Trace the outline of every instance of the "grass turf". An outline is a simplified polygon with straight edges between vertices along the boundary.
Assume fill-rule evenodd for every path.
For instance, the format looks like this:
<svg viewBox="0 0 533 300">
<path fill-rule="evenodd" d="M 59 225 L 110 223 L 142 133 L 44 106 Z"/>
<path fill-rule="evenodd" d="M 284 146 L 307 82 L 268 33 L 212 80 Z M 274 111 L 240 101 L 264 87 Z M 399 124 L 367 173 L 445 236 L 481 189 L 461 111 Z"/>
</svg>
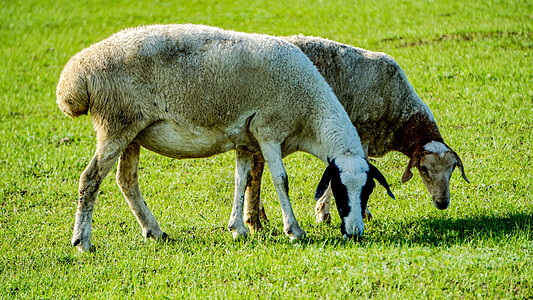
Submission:
<svg viewBox="0 0 533 300">
<path fill-rule="evenodd" d="M 531 174 L 533 139 L 533 4 L 529 1 L 358 1 L 315 2 L 255 1 L 156 1 L 148 3 L 125 1 L 9 1 L 0 2 L 0 237 L 0 298 L 219 298 L 457 298 L 533 298 L 533 262 Z M 377 187 L 369 203 L 375 219 L 367 224 L 363 239 L 345 242 L 340 236 L 338 215 L 334 214 L 332 225 L 317 225 L 314 221 L 312 196 L 323 167 L 315 158 L 299 153 L 285 159 L 289 176 L 293 209 L 309 238 L 292 244 L 282 232 L 280 208 L 267 172 L 264 177 L 263 197 L 270 220 L 264 231 L 242 241 L 233 241 L 226 229 L 233 194 L 233 153 L 197 160 L 172 160 L 143 150 L 141 157 L 140 184 L 146 199 L 163 229 L 177 241 L 166 245 L 143 240 L 137 225 L 110 173 L 100 190 L 94 216 L 92 240 L 98 251 L 79 255 L 69 244 L 74 218 L 79 176 L 94 152 L 94 134 L 87 116 L 70 121 L 55 106 L 55 85 L 63 66 L 74 53 L 126 27 L 156 23 L 200 23 L 241 31 L 278 35 L 303 34 L 320 36 L 392 55 L 401 64 L 419 95 L 433 110 L 446 142 L 460 154 L 472 184 L 466 184 L 456 172 L 451 180 L 452 203 L 446 211 L 436 211 L 417 173 L 408 184 L 398 183 L 408 159 L 394 152 L 374 163 L 387 176 L 397 200 L 391 201 L 382 188 Z"/>
</svg>

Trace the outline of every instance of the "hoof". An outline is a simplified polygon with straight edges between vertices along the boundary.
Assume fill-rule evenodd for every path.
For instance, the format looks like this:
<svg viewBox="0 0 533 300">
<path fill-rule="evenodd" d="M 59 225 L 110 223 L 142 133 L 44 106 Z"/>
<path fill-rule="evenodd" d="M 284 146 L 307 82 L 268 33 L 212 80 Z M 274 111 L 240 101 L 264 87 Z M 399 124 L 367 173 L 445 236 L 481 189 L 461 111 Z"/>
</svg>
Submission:
<svg viewBox="0 0 533 300">
<path fill-rule="evenodd" d="M 91 245 L 90 241 L 82 242 L 81 238 L 76 238 L 72 240 L 71 243 L 73 247 L 77 247 L 80 252 L 93 252 L 95 251 L 95 247 L 92 245 Z"/>
<path fill-rule="evenodd" d="M 160 241 L 164 243 L 172 243 L 176 241 L 168 235 L 164 232 L 163 232 L 162 236 L 157 240 Z"/>
<path fill-rule="evenodd" d="M 81 244 L 81 239 L 78 238 L 78 239 L 73 240 L 71 243 L 73 247 L 75 247 Z"/>
<path fill-rule="evenodd" d="M 262 225 L 260 221 L 253 223 L 252 222 L 246 223 L 246 224 L 248 228 L 251 233 L 255 233 L 261 231 L 262 229 Z"/>
<path fill-rule="evenodd" d="M 300 228 L 293 228 L 295 229 L 290 229 L 285 231 L 286 233 L 289 237 L 291 242 L 293 241 L 300 240 L 304 239 L 306 236 L 306 232 Z"/>
<path fill-rule="evenodd" d="M 246 239 L 248 234 L 246 232 L 244 233 L 240 233 L 236 231 L 232 231 L 232 236 L 234 240 L 245 239 Z"/>
<path fill-rule="evenodd" d="M 232 226 L 228 227 L 228 228 L 230 232 L 231 232 L 234 239 L 246 238 L 248 235 L 248 230 L 243 226 L 242 228 L 238 229 L 235 227 Z"/>
<path fill-rule="evenodd" d="M 249 215 L 245 215 L 244 220 L 245 223 L 247 227 L 251 233 L 255 233 L 261 230 L 262 229 L 262 225 L 260 219 L 261 218 L 257 215 L 247 214 Z"/>
<path fill-rule="evenodd" d="M 159 229 L 155 230 L 149 229 L 143 229 L 143 237 L 146 239 L 152 239 L 158 241 L 164 240 L 168 238 L 169 238 L 168 235 Z"/>
<path fill-rule="evenodd" d="M 331 223 L 331 218 L 329 213 L 326 213 L 322 214 L 317 214 L 316 219 L 318 224 L 319 223 L 324 223 L 328 224 Z"/>
</svg>

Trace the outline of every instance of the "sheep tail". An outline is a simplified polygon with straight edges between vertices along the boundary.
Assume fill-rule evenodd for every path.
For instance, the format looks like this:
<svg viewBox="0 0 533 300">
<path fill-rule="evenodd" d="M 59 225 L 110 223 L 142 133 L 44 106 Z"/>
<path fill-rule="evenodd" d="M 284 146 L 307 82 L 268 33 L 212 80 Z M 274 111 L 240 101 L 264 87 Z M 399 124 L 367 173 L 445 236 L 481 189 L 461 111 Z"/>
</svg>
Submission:
<svg viewBox="0 0 533 300">
<path fill-rule="evenodd" d="M 86 77 L 79 62 L 78 63 L 70 61 L 65 67 L 60 77 L 56 90 L 56 95 L 57 99 L 56 102 L 61 110 L 67 115 L 73 118 L 88 113 L 90 104 L 89 99 L 89 94 Z"/>
</svg>

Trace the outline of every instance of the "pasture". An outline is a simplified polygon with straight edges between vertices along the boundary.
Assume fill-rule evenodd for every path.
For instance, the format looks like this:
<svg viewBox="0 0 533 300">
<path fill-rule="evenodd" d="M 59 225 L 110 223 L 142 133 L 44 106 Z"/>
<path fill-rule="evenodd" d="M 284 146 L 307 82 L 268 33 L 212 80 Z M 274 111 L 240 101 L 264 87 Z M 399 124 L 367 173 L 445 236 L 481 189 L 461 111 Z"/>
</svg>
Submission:
<svg viewBox="0 0 533 300">
<path fill-rule="evenodd" d="M 445 0 L 367 1 L 206 1 L 122 1 L 9 0 L 0 3 L 0 299 L 116 299 L 236 298 L 313 299 L 380 298 L 484 298 L 533 299 L 533 175 L 533 3 L 529 1 L 449 1 Z M 324 37 L 393 56 L 404 69 L 412 85 L 434 113 L 446 142 L 461 155 L 470 184 L 465 183 L 456 169 L 451 181 L 452 202 L 447 210 L 437 211 L 417 172 L 411 182 L 399 183 L 408 158 L 395 152 L 373 162 L 386 176 L 397 199 L 393 202 L 379 185 L 368 202 L 375 219 L 366 223 L 364 236 L 357 240 L 344 240 L 339 231 L 340 220 L 334 207 L 331 225 L 315 223 L 313 194 L 325 166 L 311 155 L 297 153 L 285 159 L 293 209 L 308 238 L 292 244 L 283 232 L 280 205 L 266 169 L 262 197 L 269 220 L 263 231 L 235 242 L 226 228 L 233 198 L 234 152 L 196 160 L 173 160 L 142 149 L 139 175 L 141 188 L 149 206 L 163 229 L 176 241 L 164 244 L 144 240 L 138 225 L 115 182 L 113 169 L 101 186 L 95 208 L 92 236 L 97 251 L 82 254 L 70 245 L 76 207 L 79 176 L 94 154 L 95 136 L 88 116 L 70 120 L 55 105 L 55 89 L 61 70 L 72 54 L 126 27 L 157 23 L 198 23 L 241 31 L 280 35 L 304 34 Z"/>
</svg>

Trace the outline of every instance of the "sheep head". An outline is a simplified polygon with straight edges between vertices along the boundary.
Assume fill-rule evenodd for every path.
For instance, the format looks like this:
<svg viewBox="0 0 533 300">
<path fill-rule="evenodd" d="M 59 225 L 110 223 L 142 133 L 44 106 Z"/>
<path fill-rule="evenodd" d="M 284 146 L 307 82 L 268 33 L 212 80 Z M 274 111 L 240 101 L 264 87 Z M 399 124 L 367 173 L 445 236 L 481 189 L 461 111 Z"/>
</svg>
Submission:
<svg viewBox="0 0 533 300">
<path fill-rule="evenodd" d="M 419 151 L 415 152 L 411 158 L 402 178 L 402 183 L 406 182 L 411 179 L 413 175 L 411 171 L 411 167 L 416 167 L 419 171 L 422 180 L 428 190 L 432 196 L 432 200 L 435 207 L 442 210 L 448 208 L 450 201 L 450 193 L 449 184 L 452 174 L 456 167 L 460 169 L 464 180 L 469 183 L 464 170 L 463 164 L 457 153 L 443 143 L 434 141 L 428 143 Z"/>
<path fill-rule="evenodd" d="M 345 238 L 362 235 L 364 227 L 363 219 L 369 197 L 375 186 L 374 179 L 386 188 L 389 196 L 394 199 L 394 197 L 385 178 L 379 170 L 362 157 L 347 156 L 330 160 L 328 165 L 318 185 L 315 195 L 317 201 L 325 192 L 329 184 L 331 184 L 333 194 L 335 198 L 336 204 L 341 220 L 341 232 Z"/>
</svg>

